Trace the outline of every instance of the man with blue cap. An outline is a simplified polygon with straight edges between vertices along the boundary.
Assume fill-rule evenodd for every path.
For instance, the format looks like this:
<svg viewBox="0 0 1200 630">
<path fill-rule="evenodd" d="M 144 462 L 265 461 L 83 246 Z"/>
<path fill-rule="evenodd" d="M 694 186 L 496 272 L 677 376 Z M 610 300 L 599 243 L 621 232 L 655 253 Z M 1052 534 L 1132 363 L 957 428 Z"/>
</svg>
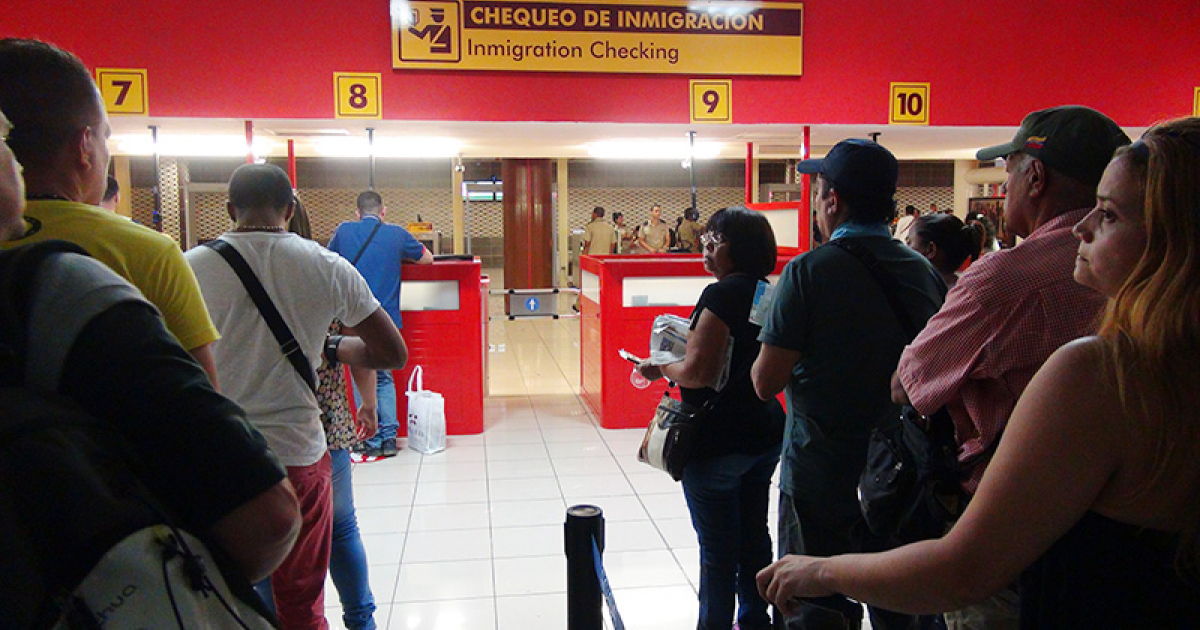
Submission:
<svg viewBox="0 0 1200 630">
<path fill-rule="evenodd" d="M 824 556 L 886 547 L 886 543 L 869 535 L 857 501 L 857 481 L 865 465 L 869 435 L 874 428 L 899 417 L 899 407 L 890 400 L 889 378 L 905 345 L 941 305 L 947 288 L 925 258 L 891 237 L 888 224 L 894 214 L 898 167 L 896 159 L 885 147 L 869 140 L 849 139 L 836 144 L 824 159 L 805 160 L 797 166 L 798 172 L 816 176 L 816 222 L 829 243 L 794 258 L 783 271 L 759 339 L 763 345 L 751 372 L 758 395 L 765 400 L 786 389 L 789 413 L 781 461 L 778 547 L 781 556 L 791 553 Z M 804 601 L 795 614 L 775 623 L 783 628 L 860 628 L 862 606 L 844 597 L 834 596 Z M 871 626 L 877 630 L 927 626 L 932 620 L 871 608 Z"/>
</svg>

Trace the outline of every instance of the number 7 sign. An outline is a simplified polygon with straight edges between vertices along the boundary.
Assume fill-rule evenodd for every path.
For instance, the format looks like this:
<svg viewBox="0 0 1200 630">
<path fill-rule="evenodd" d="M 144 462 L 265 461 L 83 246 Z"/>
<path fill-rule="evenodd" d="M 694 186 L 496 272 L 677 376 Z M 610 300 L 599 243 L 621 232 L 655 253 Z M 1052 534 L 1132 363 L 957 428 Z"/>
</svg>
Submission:
<svg viewBox="0 0 1200 630">
<path fill-rule="evenodd" d="M 108 114 L 143 115 L 148 114 L 147 69 L 130 69 L 96 68 L 96 80 Z"/>
<path fill-rule="evenodd" d="M 929 125 L 929 105 L 930 83 L 891 83 L 891 96 L 889 106 L 889 124 Z"/>
</svg>

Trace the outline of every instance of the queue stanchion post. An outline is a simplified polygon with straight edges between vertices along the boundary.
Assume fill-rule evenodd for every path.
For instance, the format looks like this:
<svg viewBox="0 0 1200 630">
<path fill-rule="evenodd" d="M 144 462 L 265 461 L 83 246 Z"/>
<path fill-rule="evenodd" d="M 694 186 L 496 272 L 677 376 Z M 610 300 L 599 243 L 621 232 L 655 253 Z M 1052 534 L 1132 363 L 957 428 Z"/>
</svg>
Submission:
<svg viewBox="0 0 1200 630">
<path fill-rule="evenodd" d="M 602 509 L 591 505 L 576 505 L 567 509 L 564 527 L 565 549 L 567 561 L 568 630 L 603 630 L 602 597 L 601 587 L 595 566 L 593 545 L 602 552 L 604 547 L 604 521 Z"/>
</svg>

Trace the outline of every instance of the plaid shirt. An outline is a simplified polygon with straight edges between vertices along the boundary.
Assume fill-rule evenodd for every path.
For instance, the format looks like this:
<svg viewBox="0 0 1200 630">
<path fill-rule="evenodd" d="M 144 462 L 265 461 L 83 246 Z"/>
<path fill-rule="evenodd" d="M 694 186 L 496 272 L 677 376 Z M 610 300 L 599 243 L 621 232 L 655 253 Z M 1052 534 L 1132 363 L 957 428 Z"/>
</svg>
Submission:
<svg viewBox="0 0 1200 630">
<path fill-rule="evenodd" d="M 953 418 L 960 447 L 959 460 L 964 463 L 963 489 L 973 494 L 991 456 L 989 449 L 998 439 L 1022 392 L 1040 367 L 1057 348 L 1074 339 L 1094 333 L 1106 300 L 1102 294 L 1074 282 L 1072 275 L 1078 244 L 1070 229 L 1089 211 L 1083 208 L 1060 215 L 1037 229 L 1016 248 L 988 254 L 970 266 L 947 296 L 945 304 L 902 355 L 896 372 L 914 408 L 929 415 L 945 405 Z"/>
</svg>

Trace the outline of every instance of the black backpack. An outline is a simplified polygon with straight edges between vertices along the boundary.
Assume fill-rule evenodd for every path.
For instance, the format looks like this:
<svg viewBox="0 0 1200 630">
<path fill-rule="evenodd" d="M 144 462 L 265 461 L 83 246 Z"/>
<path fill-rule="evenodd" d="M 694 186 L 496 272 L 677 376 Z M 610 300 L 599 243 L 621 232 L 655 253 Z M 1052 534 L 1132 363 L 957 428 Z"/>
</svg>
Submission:
<svg viewBox="0 0 1200 630">
<path fill-rule="evenodd" d="M 0 560 L 4 582 L 0 592 L 0 626 L 26 628 L 267 628 L 276 625 L 244 579 L 219 570 L 230 565 L 219 549 L 174 526 L 168 512 L 141 481 L 147 476 L 120 436 L 67 398 L 31 380 L 31 365 L 64 357 L 91 315 L 82 314 L 56 334 L 57 349 L 25 347 L 35 323 L 28 321 L 36 287 L 35 278 L 48 259 L 67 253 L 84 254 L 77 246 L 53 240 L 0 252 L 0 533 Z"/>
</svg>

